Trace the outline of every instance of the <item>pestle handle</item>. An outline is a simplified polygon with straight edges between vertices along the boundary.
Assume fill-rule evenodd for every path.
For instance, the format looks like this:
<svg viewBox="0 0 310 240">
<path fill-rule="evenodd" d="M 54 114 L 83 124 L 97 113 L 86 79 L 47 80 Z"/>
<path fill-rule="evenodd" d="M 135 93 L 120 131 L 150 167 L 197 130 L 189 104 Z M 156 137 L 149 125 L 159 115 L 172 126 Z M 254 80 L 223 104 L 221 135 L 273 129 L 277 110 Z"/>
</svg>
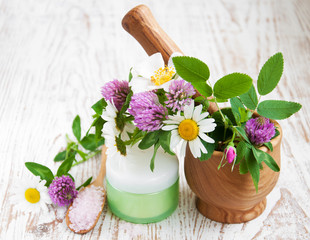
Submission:
<svg viewBox="0 0 310 240">
<path fill-rule="evenodd" d="M 122 21 L 122 25 L 124 29 L 136 39 L 144 49 L 149 56 L 160 51 L 166 64 L 168 62 L 170 55 L 174 52 L 182 52 L 179 48 L 174 42 L 163 30 L 159 25 L 152 14 L 150 10 L 147 6 L 143 5 L 138 5 L 127 13 L 124 17 Z"/>
<path fill-rule="evenodd" d="M 183 53 L 179 48 L 174 42 L 163 30 L 159 25 L 152 14 L 150 10 L 147 6 L 143 5 L 139 5 L 129 11 L 124 17 L 122 21 L 122 25 L 124 29 L 136 39 L 144 49 L 149 56 L 155 53 L 159 52 L 161 53 L 166 64 L 167 64 L 170 57 L 172 53 L 176 52 Z M 211 114 L 218 110 L 217 106 L 211 101 L 208 110 Z M 197 90 L 194 98 L 201 95 Z"/>
</svg>

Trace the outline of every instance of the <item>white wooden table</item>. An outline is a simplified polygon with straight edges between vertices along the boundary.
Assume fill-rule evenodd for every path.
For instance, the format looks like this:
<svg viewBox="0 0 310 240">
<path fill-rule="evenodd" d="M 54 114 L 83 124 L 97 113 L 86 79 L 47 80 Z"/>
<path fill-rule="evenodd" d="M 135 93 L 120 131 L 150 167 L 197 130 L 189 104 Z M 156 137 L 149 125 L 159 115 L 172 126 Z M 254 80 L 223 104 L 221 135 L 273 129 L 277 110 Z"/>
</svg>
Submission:
<svg viewBox="0 0 310 240">
<path fill-rule="evenodd" d="M 125 13 L 142 1 L 62 0 L 1 0 L 0 5 L 0 205 L 0 239 L 194 239 L 310 239 L 310 136 L 310 96 L 310 0 L 259 0 L 251 1 L 243 0 L 233 1 L 201 0 L 145 1 L 162 27 L 186 54 L 200 58 L 208 64 L 211 71 L 211 79 L 215 80 L 226 74 L 238 71 L 247 73 L 255 79 L 261 66 L 270 56 L 279 51 L 283 52 L 285 63 L 284 74 L 279 86 L 269 97 L 300 102 L 303 106 L 301 111 L 289 119 L 280 122 L 284 130 L 282 150 L 282 168 L 278 184 L 268 197 L 267 209 L 260 217 L 248 223 L 231 225 L 218 223 L 205 218 L 195 208 L 193 194 L 186 183 L 181 162 L 180 167 L 180 197 L 178 209 L 167 219 L 155 224 L 135 225 L 118 219 L 106 208 L 94 230 L 85 235 L 77 235 L 70 231 L 63 220 L 64 209 L 50 207 L 49 212 L 36 215 L 16 212 L 10 202 L 13 187 L 29 174 L 23 163 L 27 161 L 39 162 L 55 170 L 60 165 L 53 162 L 53 156 L 65 146 L 65 133 L 71 134 L 71 123 L 76 114 L 81 115 L 83 132 L 90 125 L 92 112 L 90 106 L 100 98 L 100 88 L 105 82 L 115 79 L 127 79 L 130 67 L 147 56 L 139 45 L 121 26 L 121 20 Z M 100 160 L 99 156 L 71 170 L 78 185 L 91 176 L 96 177 Z"/>
</svg>

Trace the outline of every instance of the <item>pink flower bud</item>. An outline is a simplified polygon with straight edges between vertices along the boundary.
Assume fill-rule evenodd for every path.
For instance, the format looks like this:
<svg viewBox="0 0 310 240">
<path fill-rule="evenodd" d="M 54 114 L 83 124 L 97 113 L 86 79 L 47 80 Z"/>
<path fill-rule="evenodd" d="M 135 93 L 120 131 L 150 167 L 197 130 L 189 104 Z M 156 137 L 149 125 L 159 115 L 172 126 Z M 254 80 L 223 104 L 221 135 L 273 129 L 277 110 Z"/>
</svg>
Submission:
<svg viewBox="0 0 310 240">
<path fill-rule="evenodd" d="M 226 159 L 228 163 L 232 163 L 235 160 L 236 156 L 236 151 L 235 147 L 231 146 L 227 146 L 224 151 L 224 154 Z"/>
</svg>

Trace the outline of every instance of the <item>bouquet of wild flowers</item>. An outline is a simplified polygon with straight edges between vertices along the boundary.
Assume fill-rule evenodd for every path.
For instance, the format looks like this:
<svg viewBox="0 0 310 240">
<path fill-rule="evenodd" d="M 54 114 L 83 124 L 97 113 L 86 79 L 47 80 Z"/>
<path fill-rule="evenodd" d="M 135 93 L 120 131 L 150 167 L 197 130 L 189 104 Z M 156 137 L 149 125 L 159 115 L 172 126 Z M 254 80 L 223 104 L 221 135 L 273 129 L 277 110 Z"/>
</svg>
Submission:
<svg viewBox="0 0 310 240">
<path fill-rule="evenodd" d="M 103 99 L 101 100 L 103 109 L 102 118 L 106 121 L 103 125 L 103 135 L 109 148 L 125 156 L 127 146 L 135 144 L 141 149 L 154 148 L 154 153 L 149 165 L 153 171 L 157 148 L 161 147 L 169 154 L 173 154 L 179 144 L 181 151 L 180 155 L 184 156 L 187 143 L 193 156 L 202 160 L 208 160 L 215 150 L 224 152 L 219 168 L 226 163 L 232 164 L 232 170 L 238 163 L 240 174 L 250 173 L 257 189 L 259 178 L 259 173 L 263 162 L 274 171 L 279 171 L 279 166 L 269 154 L 259 149 L 263 144 L 272 151 L 273 147 L 270 140 L 276 137 L 279 133 L 272 120 L 285 119 L 301 109 L 301 105 L 297 103 L 278 100 L 270 100 L 260 101 L 261 97 L 271 92 L 277 85 L 282 75 L 283 69 L 283 57 L 281 53 L 277 53 L 266 62 L 260 71 L 257 81 L 257 89 L 253 84 L 253 80 L 248 75 L 240 73 L 233 73 L 220 78 L 212 87 L 208 80 L 210 75 L 208 66 L 198 59 L 184 56 L 173 56 L 166 67 L 158 53 L 151 56 L 148 62 L 139 65 L 131 70 L 129 82 L 115 80 L 103 86 L 102 91 Z M 210 115 L 208 109 L 210 101 L 217 105 L 218 110 Z M 231 107 L 219 108 L 219 103 L 229 102 Z"/>
<path fill-rule="evenodd" d="M 76 141 L 71 140 L 67 137 L 68 141 L 66 149 L 56 155 L 54 161 L 62 162 L 55 175 L 46 167 L 37 163 L 26 163 L 26 167 L 35 175 L 40 177 L 48 188 L 49 195 L 54 203 L 61 206 L 70 204 L 77 193 L 75 188 L 74 179 L 69 173 L 71 167 L 86 161 L 100 152 L 99 147 L 104 144 L 108 147 L 107 154 L 112 158 L 116 155 L 126 156 L 128 150 L 135 144 L 142 150 L 152 148 L 154 152 L 150 162 L 152 172 L 155 166 L 155 159 L 158 148 L 162 147 L 167 154 L 174 154 L 179 145 L 181 158 L 185 156 L 185 151 L 187 144 L 193 156 L 203 161 L 209 159 L 214 151 L 223 151 L 223 157 L 218 169 L 225 164 L 232 164 L 232 169 L 238 164 L 240 174 L 250 173 L 257 190 L 259 179 L 259 173 L 263 162 L 274 171 L 280 171 L 279 166 L 269 154 L 259 149 L 263 144 L 272 151 L 273 147 L 270 141 L 279 134 L 272 120 L 284 119 L 299 111 L 302 106 L 298 103 L 279 100 L 268 100 L 260 101 L 261 97 L 271 92 L 277 85 L 282 75 L 283 69 L 283 57 L 281 53 L 274 54 L 264 65 L 260 71 L 257 81 L 257 89 L 253 84 L 253 80 L 248 75 L 240 73 L 233 73 L 220 78 L 212 87 L 208 80 L 210 75 L 208 66 L 196 58 L 172 55 L 167 66 L 163 63 L 162 56 L 158 53 L 153 55 L 145 62 L 131 69 L 129 76 L 129 81 L 114 80 L 105 84 L 101 90 L 103 98 L 91 107 L 95 112 L 92 123 L 85 136 L 81 137 L 81 127 L 79 115 L 73 120 L 72 129 Z M 208 113 L 209 103 L 214 102 L 218 109 L 214 112 Z M 229 103 L 230 107 L 220 108 L 218 103 Z M 77 189 L 87 185 L 92 181 L 90 178 Z M 93 133 L 89 132 L 94 129 Z"/>
</svg>

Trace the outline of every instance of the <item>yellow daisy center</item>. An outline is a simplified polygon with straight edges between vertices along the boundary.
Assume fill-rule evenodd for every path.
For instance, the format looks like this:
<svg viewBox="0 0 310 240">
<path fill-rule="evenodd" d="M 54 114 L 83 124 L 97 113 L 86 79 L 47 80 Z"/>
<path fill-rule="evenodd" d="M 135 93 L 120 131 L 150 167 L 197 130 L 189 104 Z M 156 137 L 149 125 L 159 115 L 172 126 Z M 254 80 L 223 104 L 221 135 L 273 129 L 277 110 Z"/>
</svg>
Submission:
<svg viewBox="0 0 310 240">
<path fill-rule="evenodd" d="M 188 141 L 194 140 L 198 135 L 199 132 L 199 128 L 196 122 L 190 119 L 184 119 L 179 125 L 178 130 L 180 137 Z"/>
<path fill-rule="evenodd" d="M 157 86 L 161 85 L 171 80 L 175 73 L 174 69 L 175 68 L 166 66 L 163 68 L 159 68 L 159 69 L 155 71 L 154 76 L 151 77 L 151 81 Z"/>
<path fill-rule="evenodd" d="M 25 198 L 28 202 L 32 203 L 36 203 L 39 202 L 40 198 L 40 193 L 37 189 L 33 188 L 28 188 L 25 192 Z"/>
</svg>

